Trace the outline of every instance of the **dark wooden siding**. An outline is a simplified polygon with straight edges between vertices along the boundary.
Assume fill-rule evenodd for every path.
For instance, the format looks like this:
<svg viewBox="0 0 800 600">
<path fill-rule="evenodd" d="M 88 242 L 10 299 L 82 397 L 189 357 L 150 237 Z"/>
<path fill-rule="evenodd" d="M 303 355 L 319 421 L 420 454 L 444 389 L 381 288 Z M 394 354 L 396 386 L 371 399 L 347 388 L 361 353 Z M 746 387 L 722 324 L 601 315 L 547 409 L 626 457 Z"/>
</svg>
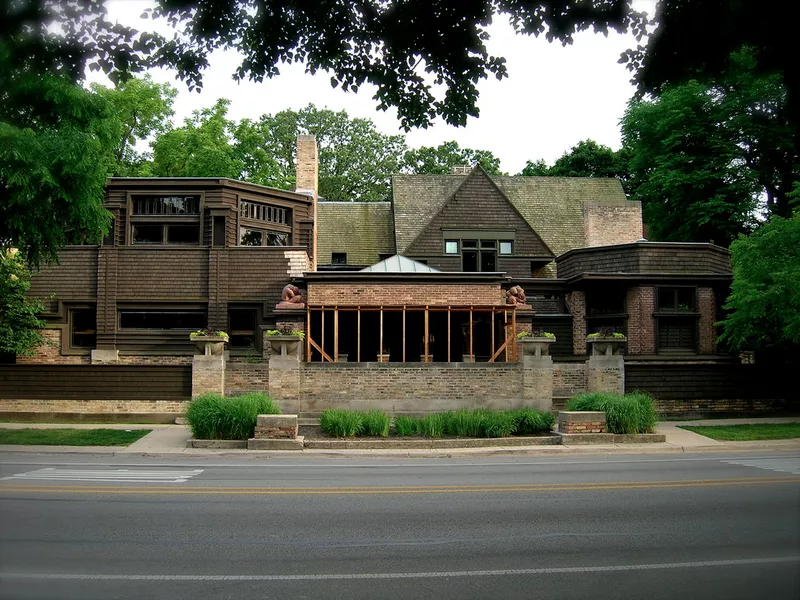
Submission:
<svg viewBox="0 0 800 600">
<path fill-rule="evenodd" d="M 791 399 L 787 373 L 763 364 L 748 365 L 736 364 L 677 364 L 625 364 L 625 383 L 626 391 L 641 390 L 646 391 L 661 400 Z M 794 396 L 797 401 L 796 390 Z"/>
<path fill-rule="evenodd" d="M 62 250 L 59 254 L 60 265 L 48 265 L 42 266 L 41 270 L 32 276 L 30 289 L 27 295 L 44 299 L 49 303 L 49 296 L 55 292 L 57 299 L 67 300 L 74 299 L 91 299 L 96 298 L 97 290 L 97 264 L 98 250 L 96 246 L 71 246 Z"/>
<path fill-rule="evenodd" d="M 280 295 L 283 288 L 290 280 L 288 260 L 285 255 L 285 249 L 269 247 L 258 248 L 240 247 L 226 250 L 228 286 L 228 301 L 258 300 L 265 302 L 270 309 L 280 301 Z"/>
<path fill-rule="evenodd" d="M 13 399 L 46 399 L 115 400 L 188 400 L 191 396 L 191 366 L 100 366 L 78 365 L 0 365 L 0 398 Z"/>
<path fill-rule="evenodd" d="M 196 247 L 192 248 L 154 247 L 149 248 L 121 247 L 119 251 L 116 294 L 118 300 L 149 299 L 179 300 L 204 298 L 208 297 L 208 249 Z"/>
<path fill-rule="evenodd" d="M 536 315 L 532 321 L 532 328 L 540 328 L 547 332 L 553 333 L 556 337 L 556 342 L 550 346 L 550 354 L 554 356 L 573 356 L 573 340 L 572 315 L 556 315 L 552 316 Z"/>
</svg>

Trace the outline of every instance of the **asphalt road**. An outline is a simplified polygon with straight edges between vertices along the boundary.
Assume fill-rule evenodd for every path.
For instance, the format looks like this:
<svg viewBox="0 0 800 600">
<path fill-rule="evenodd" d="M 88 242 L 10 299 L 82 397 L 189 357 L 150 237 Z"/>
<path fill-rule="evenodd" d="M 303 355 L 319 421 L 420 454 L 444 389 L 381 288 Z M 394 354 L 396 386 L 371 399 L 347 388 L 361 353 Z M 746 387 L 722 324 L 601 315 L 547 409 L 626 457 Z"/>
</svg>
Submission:
<svg viewBox="0 0 800 600">
<path fill-rule="evenodd" d="M 461 459 L 201 459 L 0 454 L 0 597 L 69 599 L 344 598 L 560 598 L 800 599 L 800 454 L 751 452 L 735 454 L 524 457 L 496 457 Z"/>
</svg>

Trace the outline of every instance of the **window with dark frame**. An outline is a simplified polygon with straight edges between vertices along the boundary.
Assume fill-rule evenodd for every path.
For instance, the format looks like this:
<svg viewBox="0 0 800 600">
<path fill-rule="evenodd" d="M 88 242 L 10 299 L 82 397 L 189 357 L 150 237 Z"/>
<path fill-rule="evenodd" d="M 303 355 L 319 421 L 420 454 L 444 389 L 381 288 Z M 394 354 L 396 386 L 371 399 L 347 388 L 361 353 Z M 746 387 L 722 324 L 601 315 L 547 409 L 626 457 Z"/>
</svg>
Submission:
<svg viewBox="0 0 800 600">
<path fill-rule="evenodd" d="M 696 287 L 683 286 L 685 287 L 656 287 L 657 348 L 659 352 L 697 352 Z"/>
<path fill-rule="evenodd" d="M 94 349 L 96 346 L 96 308 L 76 308 L 69 311 L 69 321 L 70 347 L 78 349 Z"/>
<path fill-rule="evenodd" d="M 201 241 L 200 230 L 200 211 L 201 197 L 197 195 L 178 195 L 138 194 L 131 197 L 132 210 L 131 219 L 131 243 L 137 245 L 199 245 Z"/>
<path fill-rule="evenodd" d="M 287 232 L 282 232 L 266 230 L 242 226 L 239 231 L 239 245 L 255 247 L 262 246 L 271 246 L 278 247 L 291 245 L 291 235 Z"/>
<path fill-rule="evenodd" d="M 258 333 L 258 311 L 254 308 L 229 308 L 229 322 L 230 347 L 233 349 L 255 349 L 259 347 L 257 335 Z"/>
<path fill-rule="evenodd" d="M 443 241 L 444 254 L 448 256 L 461 256 L 462 272 L 496 272 L 498 268 L 497 259 L 498 255 L 507 256 L 513 255 L 513 240 L 504 236 L 510 234 L 496 233 L 499 238 L 492 238 L 493 233 L 485 232 L 475 232 L 475 238 L 465 235 L 458 239 L 445 237 Z M 450 231 L 450 235 L 459 233 Z M 445 232 L 446 237 L 449 232 Z"/>
<path fill-rule="evenodd" d="M 347 265 L 347 253 L 343 252 L 333 252 L 331 256 L 331 265 Z"/>
<path fill-rule="evenodd" d="M 118 312 L 120 329 L 161 330 L 196 330 L 205 328 L 207 324 L 206 312 L 202 310 L 178 310 L 156 309 L 123 309 Z"/>
</svg>

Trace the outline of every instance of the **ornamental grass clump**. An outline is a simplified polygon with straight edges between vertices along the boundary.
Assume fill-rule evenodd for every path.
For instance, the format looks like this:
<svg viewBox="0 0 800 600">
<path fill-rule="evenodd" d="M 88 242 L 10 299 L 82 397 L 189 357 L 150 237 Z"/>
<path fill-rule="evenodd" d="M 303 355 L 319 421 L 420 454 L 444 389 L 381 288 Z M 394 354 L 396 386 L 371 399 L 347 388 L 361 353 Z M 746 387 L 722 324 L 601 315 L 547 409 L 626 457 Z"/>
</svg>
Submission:
<svg viewBox="0 0 800 600">
<path fill-rule="evenodd" d="M 280 410 L 271 398 L 262 393 L 251 393 L 234 397 L 226 398 L 216 393 L 209 393 L 199 396 L 188 405 L 186 415 L 194 439 L 211 439 L 246 440 L 253 437 L 258 414 L 280 414 Z"/>
<path fill-rule="evenodd" d="M 445 418 L 443 414 L 439 413 L 424 416 L 417 420 L 417 431 L 423 435 L 432 438 L 440 438 L 444 433 Z"/>
<path fill-rule="evenodd" d="M 372 410 L 362 414 L 363 431 L 363 435 L 377 437 L 388 437 L 390 428 L 390 419 L 389 415 L 381 411 L 376 410 Z"/>
<path fill-rule="evenodd" d="M 323 432 L 334 437 L 354 437 L 361 434 L 364 430 L 364 421 L 363 414 L 355 411 L 342 409 L 330 409 L 323 412 L 320 416 L 320 427 Z"/>
<path fill-rule="evenodd" d="M 416 418 L 407 416 L 396 416 L 394 419 L 395 434 L 399 436 L 412 436 L 418 433 L 417 429 L 418 421 Z"/>
<path fill-rule="evenodd" d="M 631 392 L 623 396 L 610 393 L 585 393 L 575 396 L 566 404 L 565 411 L 600 411 L 605 412 L 607 429 L 610 433 L 619 434 L 629 434 L 652 433 L 655 427 L 657 417 L 652 396 L 644 392 Z"/>
<path fill-rule="evenodd" d="M 516 429 L 515 433 L 518 435 L 530 435 L 550 432 L 555 422 L 555 418 L 553 414 L 549 412 L 539 411 L 528 408 L 522 408 L 509 411 L 515 419 Z"/>
</svg>

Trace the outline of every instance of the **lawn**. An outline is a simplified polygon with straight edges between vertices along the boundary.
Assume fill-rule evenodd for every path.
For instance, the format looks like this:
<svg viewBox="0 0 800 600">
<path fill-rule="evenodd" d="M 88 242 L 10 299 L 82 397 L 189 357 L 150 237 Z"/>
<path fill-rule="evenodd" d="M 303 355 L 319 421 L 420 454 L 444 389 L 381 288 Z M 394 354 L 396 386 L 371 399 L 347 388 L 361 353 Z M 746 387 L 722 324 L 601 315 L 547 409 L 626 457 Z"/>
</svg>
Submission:
<svg viewBox="0 0 800 600">
<path fill-rule="evenodd" d="M 716 440 L 725 441 L 745 441 L 768 440 L 800 438 L 800 423 L 777 423 L 773 424 L 750 424 L 719 426 L 680 426 L 680 428 L 694 432 Z"/>
<path fill-rule="evenodd" d="M 152 431 L 148 429 L 127 430 L 115 429 L 47 429 L 27 428 L 25 429 L 0 429 L 0 444 L 23 445 L 56 445 L 79 446 L 126 446 L 136 441 Z"/>
</svg>

